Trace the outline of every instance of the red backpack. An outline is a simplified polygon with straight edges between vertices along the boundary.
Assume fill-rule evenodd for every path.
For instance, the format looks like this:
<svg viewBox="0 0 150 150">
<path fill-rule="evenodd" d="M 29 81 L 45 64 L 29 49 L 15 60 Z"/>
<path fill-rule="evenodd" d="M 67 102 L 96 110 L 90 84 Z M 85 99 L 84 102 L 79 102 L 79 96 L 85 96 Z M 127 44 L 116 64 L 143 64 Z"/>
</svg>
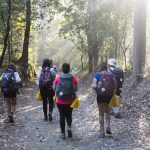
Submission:
<svg viewBox="0 0 150 150">
<path fill-rule="evenodd" d="M 108 97 L 106 96 L 112 96 L 114 92 L 115 88 L 114 82 L 113 75 L 111 72 L 107 71 L 102 71 L 100 74 L 100 78 L 98 82 L 96 91 L 98 96 L 106 97 L 104 96 Z"/>
</svg>

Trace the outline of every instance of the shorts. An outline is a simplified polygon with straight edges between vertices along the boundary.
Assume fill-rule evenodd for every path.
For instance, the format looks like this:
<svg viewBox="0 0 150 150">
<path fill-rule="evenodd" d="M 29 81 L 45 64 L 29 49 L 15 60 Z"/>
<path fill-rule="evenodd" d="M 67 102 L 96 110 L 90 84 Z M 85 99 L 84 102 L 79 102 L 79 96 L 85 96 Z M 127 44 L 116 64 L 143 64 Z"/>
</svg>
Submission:
<svg viewBox="0 0 150 150">
<path fill-rule="evenodd" d="M 98 97 L 97 95 L 97 103 L 105 103 L 109 104 L 110 101 L 113 95 L 111 96 L 106 96 L 104 97 L 100 96 Z"/>
<path fill-rule="evenodd" d="M 11 97 L 15 98 L 17 95 L 17 93 L 15 92 L 10 93 L 6 92 L 8 93 L 3 93 L 4 95 L 4 97 Z"/>
</svg>

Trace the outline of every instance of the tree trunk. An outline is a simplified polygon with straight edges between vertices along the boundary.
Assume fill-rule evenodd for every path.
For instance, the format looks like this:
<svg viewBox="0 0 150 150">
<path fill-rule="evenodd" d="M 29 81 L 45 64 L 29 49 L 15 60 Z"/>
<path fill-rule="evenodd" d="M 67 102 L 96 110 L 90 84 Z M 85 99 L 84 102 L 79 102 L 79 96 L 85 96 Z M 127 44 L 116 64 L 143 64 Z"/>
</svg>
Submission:
<svg viewBox="0 0 150 150">
<path fill-rule="evenodd" d="M 105 62 L 104 61 L 104 57 L 105 56 L 101 55 L 101 63 Z"/>
<path fill-rule="evenodd" d="M 93 72 L 93 58 L 91 44 L 91 40 L 90 33 L 91 32 L 87 31 L 87 36 L 88 50 L 88 67 L 89 73 Z"/>
<path fill-rule="evenodd" d="M 118 41 L 119 37 L 118 38 L 119 34 L 118 35 L 119 28 L 119 17 L 118 12 L 119 14 L 118 7 L 117 9 L 116 22 L 116 27 L 115 40 L 115 47 L 114 54 L 113 58 L 117 59 L 118 48 L 118 44 L 119 40 Z"/>
<path fill-rule="evenodd" d="M 135 3 L 134 21 L 134 39 L 133 56 L 133 86 L 135 86 L 139 80 L 143 77 L 143 73 L 145 64 L 145 60 L 146 44 L 146 8 L 147 0 L 136 0 Z"/>
<path fill-rule="evenodd" d="M 30 32 L 31 18 L 31 0 L 26 0 L 26 25 L 24 38 L 23 49 L 22 55 L 19 61 L 21 61 L 19 62 L 25 65 L 28 65 L 28 60 L 29 54 L 28 50 L 29 46 Z"/>
<path fill-rule="evenodd" d="M 29 78 L 28 69 L 28 65 L 29 53 L 29 49 L 28 51 L 29 47 L 30 32 L 31 20 L 31 0 L 27 0 L 25 1 L 26 3 L 26 22 L 25 33 L 24 37 L 23 50 L 22 55 L 19 61 L 18 61 L 22 68 L 21 74 L 24 79 L 25 80 Z"/>
<path fill-rule="evenodd" d="M 93 72 L 94 68 L 96 68 L 98 64 L 98 50 L 97 35 L 97 17 L 96 4 L 96 0 L 92 1 L 94 0 L 89 0 L 88 3 L 89 7 L 88 5 L 89 21 L 87 35 L 88 45 L 88 49 L 89 65 L 89 73 Z"/>
<path fill-rule="evenodd" d="M 39 30 L 40 36 L 39 34 L 40 38 L 39 47 L 39 51 L 44 50 L 45 50 L 46 40 L 46 21 L 47 23 L 46 18 L 46 9 L 45 11 L 46 7 L 46 0 L 41 0 L 39 1 L 39 5 L 40 19 L 40 25 Z M 39 56 L 40 58 L 42 57 L 40 56 Z"/>
<path fill-rule="evenodd" d="M 81 60 L 81 65 L 83 71 L 84 69 L 84 65 L 83 58 L 83 54 L 80 56 Z"/>
<path fill-rule="evenodd" d="M 10 0 L 7 1 L 8 10 L 8 14 L 6 26 L 6 33 L 4 39 L 4 45 L 1 57 L 0 58 L 0 68 L 2 66 L 5 54 L 6 51 L 8 47 L 8 43 L 10 30 L 10 26 L 11 14 L 11 9 L 12 1 Z"/>
<path fill-rule="evenodd" d="M 10 41 L 10 37 L 9 35 L 8 44 L 8 52 L 9 62 L 11 62 L 11 46 Z"/>
</svg>

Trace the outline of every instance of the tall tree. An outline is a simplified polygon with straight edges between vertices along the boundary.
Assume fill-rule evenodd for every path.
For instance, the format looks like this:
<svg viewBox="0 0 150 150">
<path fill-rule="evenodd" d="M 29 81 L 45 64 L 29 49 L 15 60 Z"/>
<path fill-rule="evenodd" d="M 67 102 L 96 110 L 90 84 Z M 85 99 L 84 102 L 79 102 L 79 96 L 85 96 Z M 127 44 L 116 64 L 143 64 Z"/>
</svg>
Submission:
<svg viewBox="0 0 150 150">
<path fill-rule="evenodd" d="M 23 50 L 22 55 L 19 61 L 19 63 L 20 63 L 22 67 L 21 72 L 23 79 L 28 79 L 29 75 L 28 74 L 28 65 L 29 53 L 29 49 L 28 51 L 29 47 L 30 32 L 31 20 L 31 0 L 27 0 L 25 1 L 26 5 L 26 24 L 24 37 Z"/>
<path fill-rule="evenodd" d="M 134 20 L 134 39 L 133 56 L 133 85 L 136 85 L 138 81 L 142 78 L 145 64 L 145 60 L 146 44 L 146 10 L 147 0 L 135 0 Z"/>
<path fill-rule="evenodd" d="M 96 9 L 96 2 L 98 1 L 94 0 L 89 0 L 88 3 L 88 11 L 89 15 L 88 22 L 89 20 L 87 35 L 88 50 L 89 64 L 89 72 L 90 74 L 93 70 L 93 69 L 97 67 L 98 61 L 98 45 L 97 41 L 98 43 L 97 38 L 97 14 L 98 16 Z"/>
<path fill-rule="evenodd" d="M 12 1 L 11 0 L 7 0 L 8 15 L 7 18 L 5 29 L 4 44 L 2 54 L 0 58 L 0 68 L 2 66 L 5 54 L 6 51 L 8 47 L 8 43 L 10 30 L 10 26 L 11 14 L 11 9 Z M 2 13 L 2 18 L 5 25 L 5 20 L 3 15 Z"/>
<path fill-rule="evenodd" d="M 28 64 L 29 50 L 28 52 L 29 45 L 30 33 L 31 19 L 31 0 L 27 0 L 25 1 L 26 3 L 26 24 L 24 37 L 23 50 L 22 55 L 19 61 L 23 64 L 27 65 Z"/>
</svg>

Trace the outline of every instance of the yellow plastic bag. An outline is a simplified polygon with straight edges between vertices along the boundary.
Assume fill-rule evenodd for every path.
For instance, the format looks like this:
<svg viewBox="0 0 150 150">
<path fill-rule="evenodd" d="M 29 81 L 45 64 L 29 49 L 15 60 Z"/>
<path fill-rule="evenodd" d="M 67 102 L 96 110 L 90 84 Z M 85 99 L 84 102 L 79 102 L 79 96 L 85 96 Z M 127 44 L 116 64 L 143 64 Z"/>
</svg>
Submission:
<svg viewBox="0 0 150 150">
<path fill-rule="evenodd" d="M 78 98 L 77 96 L 73 102 L 70 107 L 76 109 L 80 108 L 80 102 Z"/>
<path fill-rule="evenodd" d="M 111 100 L 109 104 L 109 106 L 110 108 L 115 107 L 119 107 L 119 101 L 115 93 L 113 94 L 115 95 L 113 95 Z"/>
<path fill-rule="evenodd" d="M 42 97 L 39 89 L 38 92 L 36 96 L 36 101 L 42 101 Z"/>
<path fill-rule="evenodd" d="M 56 102 L 56 94 L 53 98 L 54 102 Z"/>
</svg>

